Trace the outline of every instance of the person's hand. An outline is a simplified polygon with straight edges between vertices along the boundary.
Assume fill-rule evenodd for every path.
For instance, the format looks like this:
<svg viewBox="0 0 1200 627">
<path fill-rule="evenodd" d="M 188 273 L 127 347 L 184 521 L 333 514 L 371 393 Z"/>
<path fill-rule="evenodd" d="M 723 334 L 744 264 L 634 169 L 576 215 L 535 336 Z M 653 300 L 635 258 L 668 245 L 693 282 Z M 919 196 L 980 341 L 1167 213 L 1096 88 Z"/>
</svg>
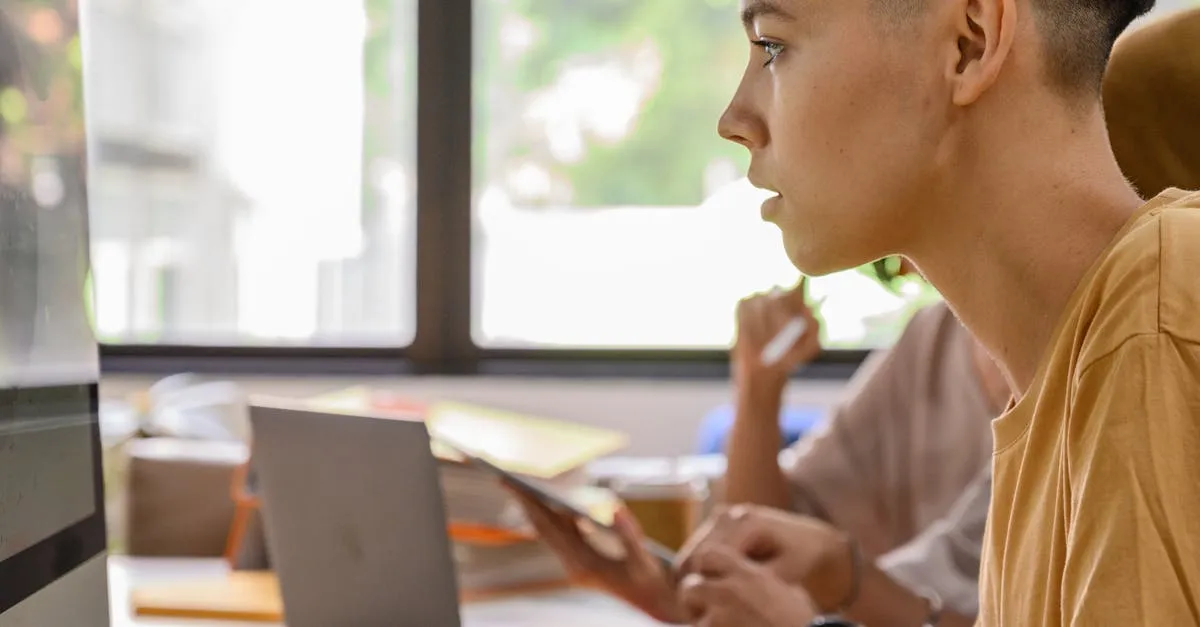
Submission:
<svg viewBox="0 0 1200 627">
<path fill-rule="evenodd" d="M 702 565 L 698 563 L 701 556 L 717 547 L 725 547 L 762 566 L 787 583 L 805 588 L 821 611 L 834 611 L 851 593 L 854 563 L 849 541 L 842 532 L 819 520 L 770 508 L 746 505 L 735 505 L 728 508 L 721 508 L 701 526 L 676 557 L 680 577 L 696 572 Z"/>
<path fill-rule="evenodd" d="M 680 585 L 680 598 L 689 621 L 698 627 L 796 627 L 809 624 L 817 615 L 815 606 L 802 587 L 788 584 L 762 565 L 754 563 L 728 546 L 707 545 L 692 556 L 694 570 L 683 578 Z"/>
<path fill-rule="evenodd" d="M 577 581 L 598 587 L 634 606 L 658 621 L 682 624 L 685 620 L 677 595 L 675 576 L 657 559 L 644 548 L 644 535 L 635 519 L 624 509 L 617 511 L 615 523 L 620 543 L 619 551 L 604 551 L 597 547 L 595 540 L 589 540 L 580 528 L 580 521 L 575 513 L 557 511 L 515 487 L 509 487 L 540 536 L 557 554 L 571 577 Z"/>
<path fill-rule="evenodd" d="M 775 289 L 766 293 L 756 294 L 739 301 L 736 312 L 737 335 L 731 353 L 731 360 L 735 381 L 744 386 L 766 385 L 782 387 L 793 370 L 816 357 L 820 350 L 819 323 L 806 302 L 806 278 L 802 278 L 796 287 L 786 291 Z M 803 335 L 774 363 L 764 364 L 762 358 L 763 350 L 789 322 L 798 317 L 802 318 L 806 325 Z"/>
</svg>

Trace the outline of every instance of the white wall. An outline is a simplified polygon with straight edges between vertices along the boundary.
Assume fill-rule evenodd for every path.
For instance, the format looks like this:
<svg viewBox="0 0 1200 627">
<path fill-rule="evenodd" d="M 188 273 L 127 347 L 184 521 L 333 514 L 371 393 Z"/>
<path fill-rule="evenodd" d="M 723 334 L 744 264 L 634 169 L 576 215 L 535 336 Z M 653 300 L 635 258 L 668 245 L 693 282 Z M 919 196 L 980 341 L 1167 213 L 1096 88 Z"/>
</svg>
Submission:
<svg viewBox="0 0 1200 627">
<path fill-rule="evenodd" d="M 299 397 L 322 393 L 349 386 L 365 384 L 402 392 L 419 400 L 454 400 L 621 430 L 632 436 L 626 453 L 636 455 L 675 455 L 694 452 L 699 422 L 710 409 L 729 399 L 730 383 L 722 381 L 609 380 L 589 379 L 555 379 L 492 377 L 451 378 L 441 377 L 415 377 L 370 379 L 288 378 L 236 378 L 249 392 Z M 827 405 L 838 399 L 845 384 L 834 382 L 797 382 L 788 390 L 788 400 L 797 403 Z M 124 376 L 102 377 L 102 394 L 107 398 L 121 398 L 144 389 L 153 379 Z"/>
</svg>

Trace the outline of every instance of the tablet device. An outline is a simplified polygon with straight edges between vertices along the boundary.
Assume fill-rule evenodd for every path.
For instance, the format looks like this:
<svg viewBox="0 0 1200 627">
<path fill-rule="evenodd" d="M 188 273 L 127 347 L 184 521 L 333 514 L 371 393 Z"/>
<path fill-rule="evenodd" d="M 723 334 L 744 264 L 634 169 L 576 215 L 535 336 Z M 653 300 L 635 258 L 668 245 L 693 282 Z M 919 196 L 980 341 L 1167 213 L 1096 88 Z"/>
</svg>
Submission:
<svg viewBox="0 0 1200 627">
<path fill-rule="evenodd" d="M 461 455 L 468 463 L 492 473 L 503 483 L 541 502 L 554 510 L 572 514 L 577 518 L 585 520 L 597 527 L 613 534 L 619 534 L 612 519 L 604 520 L 567 498 L 535 482 L 501 468 L 479 455 L 473 453 L 465 448 L 448 441 L 443 437 L 437 435 L 436 439 Z M 661 563 L 668 572 L 674 572 L 675 553 L 666 547 L 648 538 L 643 538 L 643 547 Z"/>
</svg>

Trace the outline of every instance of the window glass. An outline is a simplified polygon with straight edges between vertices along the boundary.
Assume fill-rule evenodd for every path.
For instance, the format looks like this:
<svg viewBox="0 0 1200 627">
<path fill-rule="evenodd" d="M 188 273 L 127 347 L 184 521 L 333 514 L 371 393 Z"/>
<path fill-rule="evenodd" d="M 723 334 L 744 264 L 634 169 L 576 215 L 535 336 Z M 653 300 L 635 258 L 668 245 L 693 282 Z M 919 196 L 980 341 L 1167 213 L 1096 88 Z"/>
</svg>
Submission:
<svg viewBox="0 0 1200 627">
<path fill-rule="evenodd" d="M 140 0 L 96 0 L 88 5 L 86 45 L 92 212 L 98 335 L 106 342 L 241 345 L 407 345 L 414 330 L 415 0 Z"/>
</svg>

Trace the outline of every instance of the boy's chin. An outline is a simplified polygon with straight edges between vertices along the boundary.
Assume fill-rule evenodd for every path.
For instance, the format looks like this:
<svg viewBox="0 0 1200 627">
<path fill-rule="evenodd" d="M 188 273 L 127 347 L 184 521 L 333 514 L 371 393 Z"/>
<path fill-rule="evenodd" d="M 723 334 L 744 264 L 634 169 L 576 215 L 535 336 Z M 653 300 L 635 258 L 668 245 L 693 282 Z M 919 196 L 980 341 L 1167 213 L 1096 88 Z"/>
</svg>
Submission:
<svg viewBox="0 0 1200 627">
<path fill-rule="evenodd" d="M 815 277 L 820 277 L 856 267 L 862 264 L 855 264 L 846 259 L 845 255 L 838 255 L 838 251 L 814 245 L 811 236 L 807 236 L 803 239 L 793 238 L 784 233 L 784 247 L 788 257 L 794 267 L 806 276 Z"/>
</svg>

